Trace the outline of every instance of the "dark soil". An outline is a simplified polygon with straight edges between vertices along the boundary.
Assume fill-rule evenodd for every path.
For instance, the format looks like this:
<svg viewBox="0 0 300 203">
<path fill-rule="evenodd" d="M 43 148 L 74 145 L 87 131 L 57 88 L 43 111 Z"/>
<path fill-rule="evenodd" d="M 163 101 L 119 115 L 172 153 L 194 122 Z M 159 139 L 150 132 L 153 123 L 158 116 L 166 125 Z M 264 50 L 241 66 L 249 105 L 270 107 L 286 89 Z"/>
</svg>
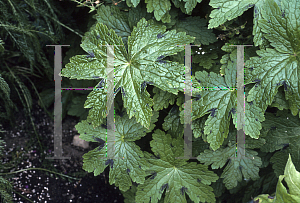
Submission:
<svg viewBox="0 0 300 203">
<path fill-rule="evenodd" d="M 94 203 L 104 203 L 124 202 L 123 196 L 116 186 L 109 184 L 109 167 L 103 173 L 95 177 L 93 173 L 88 173 L 82 169 L 83 160 L 82 155 L 95 148 L 97 144 L 91 143 L 88 149 L 83 149 L 72 145 L 73 136 L 79 134 L 74 127 L 80 120 L 76 117 L 66 115 L 62 122 L 62 129 L 63 157 L 71 156 L 71 159 L 59 160 L 49 160 L 43 157 L 48 156 L 53 157 L 54 143 L 53 135 L 54 127 L 53 122 L 49 117 L 35 101 L 31 110 L 32 116 L 42 144 L 45 146 L 45 150 L 41 153 L 37 139 L 29 119 L 25 115 L 23 110 L 16 114 L 16 124 L 13 129 L 8 126 L 2 126 L 6 132 L 0 134 L 6 143 L 3 157 L 2 158 L 3 163 L 11 162 L 15 165 L 10 170 L 10 172 L 16 171 L 27 168 L 43 168 L 74 177 L 76 177 L 80 180 L 73 180 L 54 174 L 39 170 L 30 170 L 21 172 L 6 176 L 13 185 L 15 191 L 30 199 L 30 201 L 13 192 L 14 202 L 26 202 L 61 203 L 72 202 L 79 203 L 83 202 Z M 25 123 L 26 119 L 30 122 Z"/>
</svg>

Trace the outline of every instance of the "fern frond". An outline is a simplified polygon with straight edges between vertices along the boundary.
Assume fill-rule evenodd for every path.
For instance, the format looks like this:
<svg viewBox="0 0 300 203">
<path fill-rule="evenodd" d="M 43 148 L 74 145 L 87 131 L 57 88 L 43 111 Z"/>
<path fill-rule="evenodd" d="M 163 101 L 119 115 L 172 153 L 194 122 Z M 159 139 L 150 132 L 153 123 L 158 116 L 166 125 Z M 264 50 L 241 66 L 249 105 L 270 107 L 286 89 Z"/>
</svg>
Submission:
<svg viewBox="0 0 300 203">
<path fill-rule="evenodd" d="M 0 90 L 2 90 L 4 92 L 6 99 L 10 97 L 10 89 L 8 84 L 7 83 L 2 77 L 1 72 L 0 75 Z"/>
<path fill-rule="evenodd" d="M 15 87 L 15 89 L 17 92 L 22 103 L 25 109 L 27 107 L 29 110 L 29 114 L 30 112 L 31 107 L 32 109 L 32 98 L 29 90 L 28 89 L 16 74 L 15 76 L 14 74 L 10 69 L 11 74 L 14 76 L 15 80 L 18 84 L 23 94 L 25 101 L 23 99 L 19 93 L 18 89 Z M 12 85 L 16 86 L 14 84 Z M 26 106 L 25 104 L 26 101 Z"/>
<path fill-rule="evenodd" d="M 2 76 L 0 73 L 0 98 L 4 98 L 2 100 L 2 104 L 4 104 L 5 112 L 7 113 L 1 112 L 0 113 L 0 117 L 5 119 L 9 119 L 12 118 L 12 108 L 16 107 L 10 98 L 10 89 L 8 84 Z M 10 119 L 10 121 L 12 125 L 12 121 Z"/>
<path fill-rule="evenodd" d="M 9 194 L 6 190 L 0 189 L 1 202 L 6 203 L 13 203 L 12 194 Z M 1 176 L 0 179 L 2 179 Z M 0 187 L 1 189 L 1 185 Z"/>
<path fill-rule="evenodd" d="M 3 45 L 4 45 L 4 43 L 0 38 L 0 52 L 3 52 L 5 49 Z"/>
</svg>

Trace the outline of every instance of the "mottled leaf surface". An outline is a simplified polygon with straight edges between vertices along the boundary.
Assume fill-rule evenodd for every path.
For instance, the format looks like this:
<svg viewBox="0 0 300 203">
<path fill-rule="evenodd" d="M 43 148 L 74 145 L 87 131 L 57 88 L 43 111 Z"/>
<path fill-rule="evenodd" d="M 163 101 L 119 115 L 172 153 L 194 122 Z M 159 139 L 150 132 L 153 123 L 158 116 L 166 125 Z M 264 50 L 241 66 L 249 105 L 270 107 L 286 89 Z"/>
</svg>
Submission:
<svg viewBox="0 0 300 203">
<path fill-rule="evenodd" d="M 211 171 L 208 170 L 206 166 L 194 162 L 190 163 L 183 159 L 176 159 L 174 158 L 183 156 L 183 138 L 172 139 L 171 135 L 167 134 L 160 130 L 156 130 L 153 134 L 153 139 L 150 143 L 152 150 L 156 156 L 160 155 L 160 159 L 151 158 L 150 152 L 145 154 L 150 163 L 150 167 L 148 171 L 153 171 L 157 174 L 152 180 L 151 178 L 147 179 L 143 185 L 139 185 L 138 188 L 135 201 L 138 203 L 145 202 L 157 203 L 161 199 L 163 191 L 166 191 L 165 195 L 164 202 L 181 202 L 186 203 L 185 193 L 186 193 L 193 202 L 216 202 L 214 195 L 210 186 L 211 182 L 216 182 L 218 176 Z"/>
<path fill-rule="evenodd" d="M 149 130 L 140 125 L 134 118 L 130 119 L 125 115 L 122 117 L 115 115 L 116 122 L 115 125 L 115 141 L 114 145 L 115 149 L 115 155 L 116 159 L 108 159 L 106 154 L 107 152 L 105 147 L 101 148 L 98 147 L 83 155 L 83 169 L 89 172 L 94 172 L 95 177 L 96 176 L 103 172 L 106 167 L 110 165 L 109 179 L 110 185 L 114 184 L 123 191 L 127 191 L 132 184 L 132 181 L 138 183 L 143 184 L 146 176 L 145 170 L 148 168 L 148 163 L 144 156 L 144 155 L 139 146 L 137 146 L 134 142 L 147 134 L 145 133 L 151 132 L 155 126 L 153 123 L 157 122 L 158 114 L 156 111 L 151 119 L 151 125 Z M 81 139 L 91 142 L 98 142 L 102 140 L 107 140 L 107 129 L 100 127 L 94 128 L 87 120 L 79 122 L 75 127 L 79 133 Z"/>
</svg>

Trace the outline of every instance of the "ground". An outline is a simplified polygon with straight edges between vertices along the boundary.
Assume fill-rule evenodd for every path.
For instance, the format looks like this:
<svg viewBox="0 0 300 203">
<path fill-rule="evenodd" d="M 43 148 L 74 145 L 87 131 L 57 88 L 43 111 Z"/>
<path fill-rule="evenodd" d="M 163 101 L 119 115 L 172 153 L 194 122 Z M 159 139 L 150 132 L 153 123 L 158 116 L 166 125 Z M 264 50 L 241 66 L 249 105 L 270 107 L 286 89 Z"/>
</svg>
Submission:
<svg viewBox="0 0 300 203">
<path fill-rule="evenodd" d="M 83 161 L 82 155 L 98 145 L 93 142 L 88 149 L 84 150 L 78 147 L 72 145 L 73 136 L 78 134 L 74 127 L 79 121 L 78 117 L 66 116 L 62 123 L 63 137 L 62 141 L 63 145 L 63 156 L 71 156 L 71 160 L 46 160 L 41 156 L 53 156 L 53 152 L 54 148 L 53 144 L 54 140 L 53 135 L 54 127 L 53 122 L 49 117 L 35 101 L 32 110 L 32 114 L 36 128 L 39 133 L 41 141 L 46 147 L 43 153 L 39 152 L 39 146 L 37 141 L 35 135 L 31 135 L 34 139 L 30 139 L 30 136 L 26 131 L 26 126 L 25 122 L 26 118 L 22 107 L 17 107 L 21 110 L 16 115 L 16 125 L 13 129 L 8 126 L 2 126 L 6 132 L 0 134 L 6 143 L 4 154 L 1 160 L 5 163 L 15 159 L 15 167 L 11 168 L 11 172 L 27 168 L 43 168 L 72 176 L 77 175 L 78 179 L 71 182 L 67 178 L 63 178 L 58 175 L 52 175 L 44 171 L 36 170 L 25 171 L 6 176 L 13 184 L 14 190 L 32 201 L 29 201 L 14 192 L 14 202 L 42 202 L 47 203 L 51 202 L 60 203 L 72 202 L 79 203 L 83 202 L 96 203 L 104 203 L 124 202 L 124 198 L 116 186 L 109 184 L 109 171 L 108 167 L 101 175 L 95 177 L 93 173 L 88 173 L 81 169 Z M 29 126 L 31 131 L 33 132 L 32 126 Z M 22 157 L 21 159 L 15 157 Z"/>
</svg>

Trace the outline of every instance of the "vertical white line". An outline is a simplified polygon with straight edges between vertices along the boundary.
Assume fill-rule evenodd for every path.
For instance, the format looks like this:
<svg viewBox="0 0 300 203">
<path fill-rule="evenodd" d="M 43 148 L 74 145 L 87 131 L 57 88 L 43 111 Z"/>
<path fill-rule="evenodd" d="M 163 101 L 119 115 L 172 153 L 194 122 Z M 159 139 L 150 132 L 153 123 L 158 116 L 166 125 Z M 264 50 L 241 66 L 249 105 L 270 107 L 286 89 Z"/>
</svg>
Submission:
<svg viewBox="0 0 300 203">
<path fill-rule="evenodd" d="M 107 91 L 107 136 L 108 136 L 107 140 L 108 158 L 110 159 L 114 159 L 115 151 L 114 147 L 115 139 L 115 132 L 114 111 L 114 45 L 108 45 L 107 48 L 107 69 L 106 67 L 107 75 L 107 86 L 108 84 Z"/>
<path fill-rule="evenodd" d="M 55 89 L 55 93 L 54 114 L 54 157 L 46 157 L 46 159 L 71 159 L 71 157 L 62 157 L 62 113 L 61 92 L 61 82 L 62 80 L 60 74 L 62 66 L 62 59 L 61 46 L 71 46 L 69 45 L 45 45 L 48 46 L 55 46 L 54 68 L 54 73 Z"/>
<path fill-rule="evenodd" d="M 186 144 L 186 146 L 184 146 L 184 158 L 189 160 L 192 156 L 192 132 L 191 128 L 192 120 L 191 113 L 192 115 L 192 102 L 191 98 L 192 92 L 191 69 L 191 45 L 185 45 L 185 90 L 184 94 L 185 94 L 184 115 L 184 144 Z"/>
</svg>

